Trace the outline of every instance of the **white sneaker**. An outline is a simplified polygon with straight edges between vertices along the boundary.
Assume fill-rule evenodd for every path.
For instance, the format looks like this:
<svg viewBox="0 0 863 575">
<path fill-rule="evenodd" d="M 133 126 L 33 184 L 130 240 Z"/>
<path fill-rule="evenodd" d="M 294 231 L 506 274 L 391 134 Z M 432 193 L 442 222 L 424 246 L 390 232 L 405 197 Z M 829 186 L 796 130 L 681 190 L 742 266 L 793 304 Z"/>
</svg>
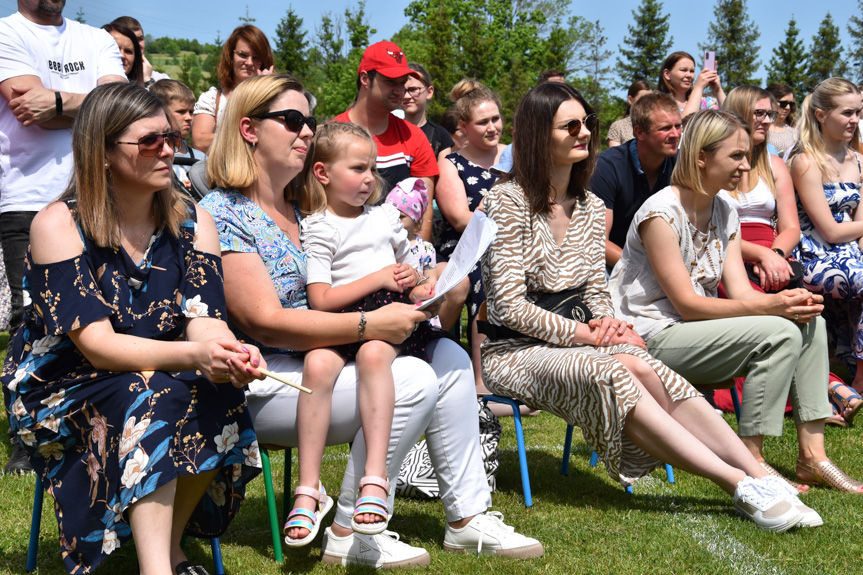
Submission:
<svg viewBox="0 0 863 575">
<path fill-rule="evenodd" d="M 375 535 L 369 535 L 354 533 L 345 537 L 337 537 L 328 526 L 323 537 L 321 562 L 329 564 L 338 564 L 346 566 L 353 564 L 366 565 L 381 569 L 427 566 L 430 564 L 430 556 L 424 549 L 412 546 L 399 541 L 399 534 L 387 530 Z"/>
<path fill-rule="evenodd" d="M 783 532 L 799 524 L 803 518 L 803 514 L 782 494 L 777 494 L 773 489 L 761 481 L 748 476 L 738 484 L 733 496 L 734 505 L 738 514 L 745 518 L 752 520 L 758 527 L 775 532 Z"/>
<path fill-rule="evenodd" d="M 505 524 L 501 512 L 490 511 L 484 514 L 476 515 L 464 528 L 456 529 L 447 524 L 443 547 L 446 551 L 456 553 L 463 553 L 467 552 L 525 559 L 543 556 L 544 550 L 542 544 L 535 539 L 516 533 L 514 528 Z"/>
<path fill-rule="evenodd" d="M 795 488 L 782 478 L 771 475 L 769 475 L 758 480 L 763 484 L 784 498 L 800 511 L 803 517 L 799 525 L 805 527 L 817 527 L 823 525 L 823 521 L 818 513 L 804 504 L 799 498 L 799 494 Z"/>
</svg>

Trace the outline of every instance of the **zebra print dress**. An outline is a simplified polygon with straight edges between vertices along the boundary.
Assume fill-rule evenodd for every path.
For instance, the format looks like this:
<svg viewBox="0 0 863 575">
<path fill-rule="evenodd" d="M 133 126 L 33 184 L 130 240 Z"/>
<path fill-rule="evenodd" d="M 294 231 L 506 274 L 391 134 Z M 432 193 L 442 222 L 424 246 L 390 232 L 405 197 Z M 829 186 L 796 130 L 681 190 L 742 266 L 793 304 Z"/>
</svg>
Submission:
<svg viewBox="0 0 863 575">
<path fill-rule="evenodd" d="M 581 297 L 596 318 L 615 314 L 605 278 L 605 207 L 601 200 L 589 193 L 584 201 L 577 202 L 561 246 L 557 247 L 544 215 L 530 215 L 528 201 L 521 187 L 515 181 L 494 186 L 485 199 L 485 211 L 499 226 L 498 234 L 483 258 L 483 277 L 487 298 L 488 322 L 514 329 L 532 338 L 488 340 L 482 344 L 483 380 L 491 391 L 518 399 L 530 406 L 550 412 L 581 428 L 586 441 L 605 464 L 610 477 L 626 485 L 651 471 L 660 463 L 634 445 L 622 432 L 626 416 L 640 398 L 640 392 L 621 363 L 612 354 L 626 353 L 642 358 L 656 371 L 674 402 L 700 395 L 687 381 L 640 348 L 628 344 L 602 348 L 572 343 L 578 323 L 531 304 L 540 294 L 579 288 Z"/>
</svg>

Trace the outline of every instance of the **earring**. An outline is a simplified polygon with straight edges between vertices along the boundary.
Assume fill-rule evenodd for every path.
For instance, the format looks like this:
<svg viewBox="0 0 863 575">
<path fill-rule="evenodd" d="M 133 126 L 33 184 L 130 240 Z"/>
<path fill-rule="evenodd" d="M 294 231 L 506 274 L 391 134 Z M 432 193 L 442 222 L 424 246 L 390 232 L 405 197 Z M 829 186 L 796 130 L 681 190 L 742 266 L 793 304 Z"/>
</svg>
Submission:
<svg viewBox="0 0 863 575">
<path fill-rule="evenodd" d="M 251 144 L 253 149 L 253 153 L 256 150 L 256 146 L 257 142 L 255 141 L 251 142 Z"/>
<path fill-rule="evenodd" d="M 104 166 L 107 170 L 109 167 L 109 166 L 108 162 L 105 162 Z"/>
</svg>

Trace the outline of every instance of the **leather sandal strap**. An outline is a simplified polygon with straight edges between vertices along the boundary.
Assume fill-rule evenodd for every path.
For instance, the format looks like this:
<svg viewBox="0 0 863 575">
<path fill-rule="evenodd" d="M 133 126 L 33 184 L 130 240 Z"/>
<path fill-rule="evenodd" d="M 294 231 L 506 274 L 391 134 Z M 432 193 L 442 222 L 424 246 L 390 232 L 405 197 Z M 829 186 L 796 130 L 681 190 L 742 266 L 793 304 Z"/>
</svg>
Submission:
<svg viewBox="0 0 863 575">
<path fill-rule="evenodd" d="M 390 483 L 384 478 L 376 476 L 365 476 L 360 480 L 359 487 L 361 491 L 366 485 L 374 485 L 379 487 L 383 489 L 389 496 L 391 489 Z"/>
</svg>

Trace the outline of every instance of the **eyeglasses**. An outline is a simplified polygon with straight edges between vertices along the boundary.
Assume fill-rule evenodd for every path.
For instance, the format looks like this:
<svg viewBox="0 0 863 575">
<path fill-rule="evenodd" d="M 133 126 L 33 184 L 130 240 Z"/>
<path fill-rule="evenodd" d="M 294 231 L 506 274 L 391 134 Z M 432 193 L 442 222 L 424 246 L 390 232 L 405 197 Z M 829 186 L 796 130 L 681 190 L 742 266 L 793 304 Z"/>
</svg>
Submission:
<svg viewBox="0 0 863 575">
<path fill-rule="evenodd" d="M 179 131 L 172 131 L 164 133 L 146 135 L 140 138 L 135 142 L 127 142 L 117 141 L 116 144 L 137 145 L 139 154 L 144 157 L 154 157 L 159 155 L 163 148 L 166 142 L 169 144 L 174 152 L 179 151 L 181 143 L 183 139 Z"/>
<path fill-rule="evenodd" d="M 782 109 L 789 108 L 792 112 L 796 109 L 797 105 L 796 102 L 792 101 L 778 101 L 777 103 Z"/>
<path fill-rule="evenodd" d="M 420 86 L 413 86 L 415 87 L 406 88 L 406 92 L 413 98 L 417 97 L 425 91 L 428 87 Z"/>
<path fill-rule="evenodd" d="M 771 110 L 755 109 L 754 114 L 755 120 L 761 122 L 766 116 L 770 123 L 773 123 L 776 119 L 779 114 L 775 111 Z"/>
<path fill-rule="evenodd" d="M 288 129 L 291 131 L 299 134 L 302 130 L 304 124 L 309 127 L 313 134 L 316 132 L 317 122 L 313 116 L 306 116 L 297 110 L 291 109 L 275 111 L 255 116 L 256 119 L 277 118 L 281 118 Z"/>
<path fill-rule="evenodd" d="M 260 66 L 262 61 L 260 57 L 254 56 L 252 54 L 242 51 L 238 50 L 234 50 L 233 54 L 243 62 L 247 62 L 250 58 L 254 66 Z"/>
<path fill-rule="evenodd" d="M 581 131 L 583 125 L 591 132 L 595 130 L 598 123 L 598 119 L 596 114 L 590 114 L 583 120 L 574 119 L 565 124 L 565 128 L 571 137 L 578 137 Z"/>
</svg>

